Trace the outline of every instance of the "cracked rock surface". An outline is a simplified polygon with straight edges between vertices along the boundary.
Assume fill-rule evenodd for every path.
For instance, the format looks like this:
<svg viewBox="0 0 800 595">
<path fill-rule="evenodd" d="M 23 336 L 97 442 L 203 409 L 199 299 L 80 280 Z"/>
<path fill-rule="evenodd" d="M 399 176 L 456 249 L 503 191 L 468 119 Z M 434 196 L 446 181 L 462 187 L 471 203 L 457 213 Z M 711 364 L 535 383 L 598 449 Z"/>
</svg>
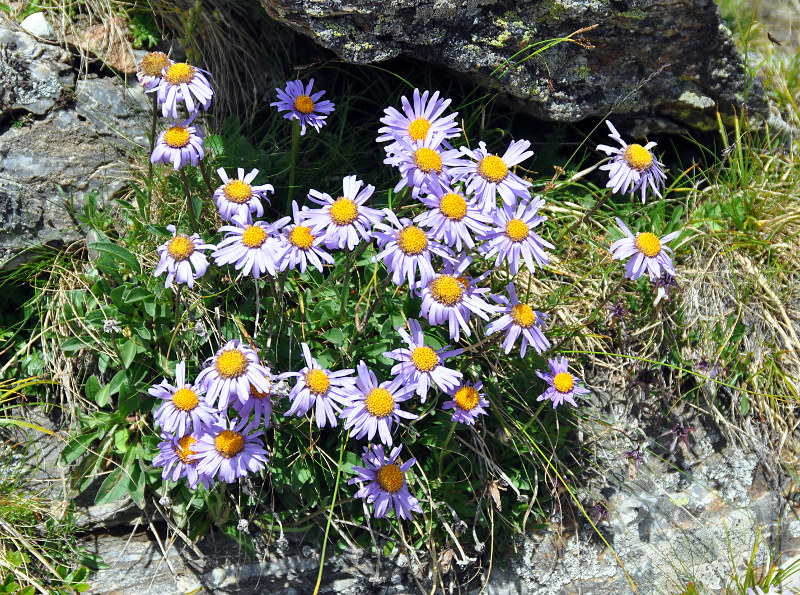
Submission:
<svg viewBox="0 0 800 595">
<path fill-rule="evenodd" d="M 79 210 L 88 193 L 97 192 L 100 205 L 124 185 L 123 173 L 130 163 L 126 153 L 135 147 L 146 145 L 146 116 L 141 121 L 138 106 L 147 106 L 147 101 L 137 89 L 128 88 L 123 81 L 112 77 L 78 77 L 70 54 L 58 46 L 39 42 L 26 32 L 7 23 L 0 23 L 0 189 L 0 267 L 11 267 L 27 259 L 24 249 L 41 244 L 62 247 L 82 237 L 78 223 L 72 215 L 69 201 Z"/>
<path fill-rule="evenodd" d="M 260 0 L 270 16 L 308 36 L 346 61 L 361 63 L 382 61 L 402 54 L 448 68 L 507 94 L 520 109 L 543 120 L 568 121 L 605 117 L 609 113 L 624 114 L 643 123 L 646 130 L 716 129 L 715 109 L 730 117 L 746 103 L 751 114 L 767 114 L 767 105 L 760 80 L 747 81 L 742 59 L 712 0 L 541 0 L 524 2 L 503 0 L 398 0 L 377 3 L 366 0 Z M 597 24 L 597 28 L 577 34 L 573 40 L 556 44 L 536 54 L 547 42 Z"/>
</svg>

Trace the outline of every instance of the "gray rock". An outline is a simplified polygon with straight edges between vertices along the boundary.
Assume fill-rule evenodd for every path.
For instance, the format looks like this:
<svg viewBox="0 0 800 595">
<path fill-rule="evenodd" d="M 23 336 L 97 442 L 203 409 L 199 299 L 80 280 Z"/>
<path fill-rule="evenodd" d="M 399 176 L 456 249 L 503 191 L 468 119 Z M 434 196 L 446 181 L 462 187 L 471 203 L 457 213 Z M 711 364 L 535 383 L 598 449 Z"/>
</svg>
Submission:
<svg viewBox="0 0 800 595">
<path fill-rule="evenodd" d="M 377 3 L 367 0 L 260 0 L 269 14 L 351 62 L 366 63 L 385 60 L 402 54 L 444 66 L 509 95 L 521 109 L 543 120 L 568 121 L 605 117 L 612 112 L 649 121 L 651 129 L 688 127 L 716 130 L 715 109 L 730 117 L 746 103 L 751 114 L 768 114 L 762 82 L 746 79 L 742 60 L 713 0 L 676 3 L 670 0 L 556 0 L 510 3 L 497 0 L 404 0 Z M 548 41 L 596 24 L 600 26 L 533 55 Z"/>
<path fill-rule="evenodd" d="M 800 519 L 781 495 L 787 483 L 767 444 L 750 435 L 745 444 L 733 444 L 710 419 L 674 409 L 682 424 L 691 428 L 688 448 L 681 443 L 670 453 L 671 436 L 658 436 L 677 420 L 639 419 L 627 410 L 621 396 L 592 396 L 589 405 L 597 414 L 582 420 L 580 429 L 594 457 L 595 476 L 580 487 L 576 497 L 598 528 L 596 532 L 568 493 L 561 496 L 561 509 L 546 529 L 531 532 L 520 541 L 515 554 L 496 548 L 490 575 L 486 557 L 480 568 L 475 561 L 460 566 L 457 559 L 442 579 L 446 589 L 465 594 L 608 595 L 632 593 L 631 580 L 641 594 L 682 593 L 688 580 L 698 579 L 715 594 L 727 585 L 735 570 L 741 577 L 753 551 L 755 567 L 767 565 L 770 554 L 779 555 L 782 569 L 800 561 Z M 219 537 L 206 539 L 193 550 L 177 544 L 164 557 L 157 542 L 140 527 L 133 538 L 103 534 L 92 538 L 91 550 L 101 553 L 112 568 L 98 572 L 92 580 L 93 592 L 137 594 L 199 591 L 210 593 L 265 593 L 284 595 L 312 592 L 319 565 L 319 545 L 300 542 L 265 545 L 252 522 L 248 530 L 261 544 L 258 561 L 246 560 L 235 544 Z M 327 558 L 320 593 L 344 595 L 418 593 L 414 576 L 432 593 L 431 562 L 424 548 L 409 560 L 399 553 L 387 560 L 361 551 Z M 642 440 L 643 460 L 636 471 L 624 455 L 633 448 L 631 437 Z M 800 593 L 800 573 L 786 580 L 778 593 Z M 598 521 L 595 505 L 602 501 L 609 515 Z M 481 558 L 472 548 L 466 555 Z M 471 549 L 468 538 L 461 544 Z"/>
<path fill-rule="evenodd" d="M 0 115 L 4 119 L 14 119 L 14 123 L 0 134 L 0 267 L 11 267 L 25 258 L 14 258 L 27 248 L 44 244 L 63 246 L 82 237 L 78 224 L 70 212 L 72 208 L 80 209 L 86 196 L 95 191 L 100 206 L 125 184 L 123 174 L 128 168 L 130 151 L 146 144 L 146 116 L 139 116 L 149 103 L 136 88 L 130 88 L 117 78 L 93 78 L 77 80 L 69 61 L 60 48 L 40 43 L 24 32 L 0 24 L 0 75 L 5 83 Z"/>
<path fill-rule="evenodd" d="M 34 36 L 42 38 L 53 38 L 55 35 L 54 29 L 48 21 L 44 12 L 37 12 L 28 16 L 20 23 L 20 27 Z"/>
<path fill-rule="evenodd" d="M 14 117 L 25 112 L 37 115 L 42 115 L 52 108 L 65 90 L 74 87 L 75 77 L 70 61 L 70 55 L 59 47 L 40 43 L 30 35 L 0 22 L 0 120 Z"/>
</svg>

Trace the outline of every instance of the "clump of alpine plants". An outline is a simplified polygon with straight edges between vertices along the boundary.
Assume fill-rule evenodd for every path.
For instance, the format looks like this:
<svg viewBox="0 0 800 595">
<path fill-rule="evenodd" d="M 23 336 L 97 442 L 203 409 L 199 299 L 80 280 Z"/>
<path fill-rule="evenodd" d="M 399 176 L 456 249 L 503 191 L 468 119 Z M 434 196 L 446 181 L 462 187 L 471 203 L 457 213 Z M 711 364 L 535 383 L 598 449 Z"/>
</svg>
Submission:
<svg viewBox="0 0 800 595">
<path fill-rule="evenodd" d="M 418 438 L 441 420 L 473 440 L 490 417 L 505 415 L 504 387 L 490 374 L 478 378 L 481 357 L 549 358 L 549 370 L 536 372 L 545 388 L 537 400 L 578 407 L 589 390 L 569 368 L 567 358 L 553 352 L 541 299 L 521 282 L 548 273 L 552 252 L 560 250 L 546 227 L 548 204 L 517 169 L 533 157 L 530 139 L 509 140 L 495 153 L 483 139 L 454 147 L 462 132 L 450 100 L 435 92 L 415 89 L 411 98 L 401 98 L 402 109 L 386 108 L 377 140 L 384 145 L 386 165 L 395 169 L 394 208 L 383 208 L 367 172 L 342 172 L 341 181 L 315 180 L 304 201 L 286 201 L 292 216 L 270 217 L 266 208 L 283 180 L 258 179 L 258 169 L 216 170 L 222 183 L 201 201 L 224 223 L 217 229 L 201 229 L 190 198 L 186 205 L 193 233 L 179 232 L 186 222 L 168 226 L 173 238 L 159 247 L 158 275 L 167 272 L 166 288 L 177 282 L 193 289 L 202 282 L 203 300 L 249 277 L 256 291 L 254 332 L 245 334 L 236 302 L 225 315 L 238 322 L 212 338 L 218 345 L 197 370 L 183 361 L 149 392 L 160 401 L 153 418 L 162 436 L 156 460 L 166 482 L 185 481 L 189 488 L 211 490 L 218 484 L 266 476 L 274 458 L 299 460 L 314 453 L 326 436 L 340 435 L 351 455 L 360 447 L 362 465 L 352 466 L 350 497 L 363 498 L 377 520 L 391 515 L 403 521 L 439 508 L 424 491 L 415 490 Z M 163 116 L 172 118 L 158 139 L 151 161 L 182 171 L 189 167 L 204 168 L 203 134 L 193 121 L 209 108 L 214 94 L 210 75 L 199 68 L 152 55 L 140 65 L 142 85 L 156 97 Z M 371 279 L 376 308 L 389 295 L 415 305 L 412 314 L 382 327 L 381 336 L 389 345 L 351 368 L 338 362 L 356 357 L 343 352 L 335 364 L 322 347 L 327 333 L 346 319 L 352 279 Z M 660 194 L 666 174 L 650 151 L 654 144 L 627 146 L 610 123 L 613 137 L 623 148 L 597 147 L 611 155 L 609 187 L 615 191 Z M 652 281 L 676 271 L 667 244 L 678 232 L 659 238 L 649 231 L 635 234 L 617 218 L 625 237 L 611 245 L 613 259 L 629 259 L 624 276 L 633 280 L 647 273 Z M 320 134 L 336 106 L 309 82 L 290 81 L 271 105 L 303 135 L 310 130 Z M 301 334 L 279 336 L 258 326 L 258 312 L 270 311 L 269 327 L 315 308 L 312 279 L 341 290 L 340 316 L 323 329 L 302 326 Z M 269 444 L 294 431 L 305 452 L 276 454 Z M 374 311 L 361 297 L 354 310 L 363 325 Z M 283 292 L 291 291 L 304 300 L 288 314 Z M 277 359 L 271 341 L 282 342 L 291 361 Z M 282 398 L 274 393 L 279 382 L 292 386 Z M 448 452 L 443 447 L 438 455 L 440 471 Z M 273 293 L 262 301 L 259 288 L 268 287 Z M 211 249 L 212 266 L 204 256 Z"/>
</svg>

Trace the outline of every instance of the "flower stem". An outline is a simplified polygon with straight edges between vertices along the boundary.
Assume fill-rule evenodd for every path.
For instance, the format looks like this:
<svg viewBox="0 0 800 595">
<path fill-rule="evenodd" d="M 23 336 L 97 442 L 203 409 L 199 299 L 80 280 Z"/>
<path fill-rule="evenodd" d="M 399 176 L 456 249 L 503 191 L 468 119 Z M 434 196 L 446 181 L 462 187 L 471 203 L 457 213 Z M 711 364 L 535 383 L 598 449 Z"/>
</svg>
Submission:
<svg viewBox="0 0 800 595">
<path fill-rule="evenodd" d="M 255 290 L 255 317 L 254 326 L 253 337 L 257 342 L 258 332 L 258 327 L 260 311 L 260 302 L 259 283 L 258 279 L 254 278 Z"/>
<path fill-rule="evenodd" d="M 209 176 L 204 164 L 204 160 L 201 159 L 199 163 L 202 176 L 210 196 L 213 196 L 214 190 L 211 184 Z"/>
<path fill-rule="evenodd" d="M 189 188 L 187 177 L 184 170 L 180 168 L 179 172 L 180 171 L 184 187 L 185 192 L 185 196 L 188 203 L 188 207 L 190 216 L 190 220 L 193 233 L 199 233 L 199 229 L 197 221 L 197 217 L 195 212 L 194 207 L 190 193 Z"/>
<path fill-rule="evenodd" d="M 447 436 L 441 448 L 439 456 L 438 473 L 438 477 L 441 478 L 443 469 L 443 457 L 447 447 L 454 433 L 457 423 L 456 421 L 452 421 L 451 427 Z"/>
<path fill-rule="evenodd" d="M 347 303 L 349 296 L 349 286 L 353 261 L 353 254 L 347 246 L 345 246 L 346 259 L 345 266 L 345 270 L 343 282 L 342 293 L 340 301 L 340 306 L 339 317 L 343 318 L 345 314 Z"/>
<path fill-rule="evenodd" d="M 156 138 L 157 116 L 158 108 L 157 93 L 152 93 L 152 117 L 150 141 L 150 153 L 148 159 L 149 166 L 148 175 L 150 181 L 152 184 L 153 164 L 151 160 L 150 160 L 154 151 Z"/>
<path fill-rule="evenodd" d="M 286 210 L 287 214 L 291 214 L 291 204 L 294 188 L 295 173 L 300 136 L 300 122 L 296 119 L 292 119 L 292 133 L 290 159 L 289 181 L 286 205 Z"/>
<path fill-rule="evenodd" d="M 345 447 L 349 438 L 349 430 L 342 440 L 337 468 L 337 473 L 327 523 L 323 542 L 318 575 L 313 595 L 318 595 L 321 583 L 328 539 L 329 531 L 331 525 L 334 507 L 336 503 L 336 498 L 341 475 L 342 464 Z"/>
<path fill-rule="evenodd" d="M 177 289 L 175 293 L 174 320 L 174 328 L 177 329 L 180 321 L 181 297 L 183 286 L 182 284 L 178 284 Z"/>
</svg>

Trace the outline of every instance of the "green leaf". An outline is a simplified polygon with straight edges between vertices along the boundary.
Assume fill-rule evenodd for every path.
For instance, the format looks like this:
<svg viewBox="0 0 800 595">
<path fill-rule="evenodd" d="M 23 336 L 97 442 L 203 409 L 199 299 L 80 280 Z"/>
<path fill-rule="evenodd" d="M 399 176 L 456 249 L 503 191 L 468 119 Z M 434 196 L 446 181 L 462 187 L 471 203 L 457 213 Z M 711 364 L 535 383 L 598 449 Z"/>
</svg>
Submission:
<svg viewBox="0 0 800 595">
<path fill-rule="evenodd" d="M 71 438 L 63 450 L 61 456 L 63 460 L 66 464 L 70 464 L 82 455 L 87 450 L 89 446 L 95 439 L 97 435 L 97 431 Z"/>
<path fill-rule="evenodd" d="M 194 195 L 191 198 L 194 210 L 195 216 L 199 219 L 201 213 L 202 207 L 203 202 L 200 196 Z"/>
<path fill-rule="evenodd" d="M 130 492 L 130 496 L 134 502 L 140 509 L 144 509 L 144 495 L 146 484 L 146 474 L 143 473 L 138 463 L 138 462 L 129 467 L 133 484 L 133 488 Z"/>
<path fill-rule="evenodd" d="M 141 287 L 136 286 L 131 289 L 125 296 L 125 301 L 130 304 L 135 302 L 154 297 L 151 292 Z"/>
<path fill-rule="evenodd" d="M 95 375 L 91 375 L 87 380 L 85 386 L 85 395 L 89 400 L 94 401 L 97 393 L 101 387 L 99 381 Z"/>
<path fill-rule="evenodd" d="M 89 345 L 78 337 L 71 337 L 63 342 L 61 345 L 62 352 L 68 353 L 89 347 Z"/>
<path fill-rule="evenodd" d="M 105 242 L 95 242 L 88 245 L 88 249 L 93 249 L 110 256 L 129 267 L 135 274 L 141 274 L 141 268 L 137 259 L 132 253 L 122 246 L 116 244 Z"/>
<path fill-rule="evenodd" d="M 125 368 L 129 368 L 136 355 L 137 350 L 137 346 L 134 341 L 130 339 L 126 341 L 121 350 L 122 363 Z"/>
<path fill-rule="evenodd" d="M 108 384 L 100 388 L 100 389 L 95 395 L 95 402 L 98 406 L 103 407 L 107 405 L 110 400 L 110 388 Z"/>
<path fill-rule="evenodd" d="M 127 453 L 128 448 L 130 444 L 130 434 L 127 427 L 123 426 L 118 428 L 114 433 L 114 442 L 115 446 L 119 452 L 123 453 Z"/>
<path fill-rule="evenodd" d="M 116 501 L 128 494 L 133 486 L 130 485 L 129 479 L 122 469 L 118 467 L 108 475 L 99 489 L 95 499 L 95 505 L 101 505 Z"/>
<path fill-rule="evenodd" d="M 10 6 L 4 3 L 0 2 L 0 10 L 4 11 L 8 13 L 11 13 L 11 9 Z"/>
<path fill-rule="evenodd" d="M 336 346 L 339 347 L 345 344 L 346 338 L 343 332 L 338 328 L 334 327 L 326 331 L 323 335 L 326 339 Z"/>
</svg>

